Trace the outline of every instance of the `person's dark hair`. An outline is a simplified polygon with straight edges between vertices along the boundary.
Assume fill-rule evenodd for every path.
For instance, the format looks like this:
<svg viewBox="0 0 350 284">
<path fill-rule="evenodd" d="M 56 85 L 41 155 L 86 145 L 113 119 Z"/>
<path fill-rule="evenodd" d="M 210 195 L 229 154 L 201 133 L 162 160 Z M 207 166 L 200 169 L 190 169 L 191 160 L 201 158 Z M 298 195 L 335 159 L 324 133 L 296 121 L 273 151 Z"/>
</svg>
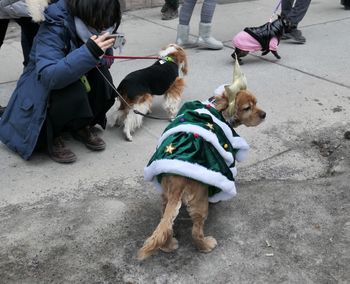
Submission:
<svg viewBox="0 0 350 284">
<path fill-rule="evenodd" d="M 66 0 L 67 5 L 69 10 L 72 15 L 77 17 L 81 19 L 85 24 L 97 30 L 101 31 L 114 25 L 116 25 L 116 29 L 119 25 L 121 20 L 121 9 L 120 4 L 118 0 Z"/>
</svg>

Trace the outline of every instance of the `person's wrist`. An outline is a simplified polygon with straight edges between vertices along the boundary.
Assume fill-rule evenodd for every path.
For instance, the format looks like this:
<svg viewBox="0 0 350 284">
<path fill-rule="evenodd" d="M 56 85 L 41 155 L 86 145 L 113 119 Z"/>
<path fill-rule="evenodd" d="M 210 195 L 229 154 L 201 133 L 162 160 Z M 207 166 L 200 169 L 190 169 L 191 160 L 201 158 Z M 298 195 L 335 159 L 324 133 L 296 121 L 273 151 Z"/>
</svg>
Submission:
<svg viewBox="0 0 350 284">
<path fill-rule="evenodd" d="M 99 59 L 104 53 L 104 51 L 97 45 L 95 41 L 90 38 L 86 43 L 86 45 L 89 50 L 96 59 Z"/>
</svg>

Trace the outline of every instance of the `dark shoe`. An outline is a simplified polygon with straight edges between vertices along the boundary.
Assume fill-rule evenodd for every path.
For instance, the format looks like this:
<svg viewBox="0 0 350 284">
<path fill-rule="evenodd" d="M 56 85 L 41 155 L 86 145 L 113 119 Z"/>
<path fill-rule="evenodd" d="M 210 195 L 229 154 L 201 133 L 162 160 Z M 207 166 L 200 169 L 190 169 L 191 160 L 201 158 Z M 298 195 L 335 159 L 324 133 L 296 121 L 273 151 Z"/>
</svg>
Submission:
<svg viewBox="0 0 350 284">
<path fill-rule="evenodd" d="M 344 5 L 345 10 L 349 10 L 350 8 L 350 1 L 348 0 L 341 0 L 341 5 Z"/>
<path fill-rule="evenodd" d="M 86 127 L 76 132 L 72 133 L 73 138 L 83 143 L 87 148 L 91 150 L 96 151 L 104 150 L 106 146 L 105 142 L 99 137 L 91 131 L 89 127 Z"/>
<path fill-rule="evenodd" d="M 301 31 L 296 28 L 290 30 L 289 31 L 284 33 L 281 39 L 286 40 L 290 39 L 295 41 L 297 43 L 304 44 L 306 42 L 306 38 L 302 35 Z"/>
<path fill-rule="evenodd" d="M 0 118 L 5 111 L 6 107 L 4 107 L 0 106 Z"/>
<path fill-rule="evenodd" d="M 168 4 L 166 3 L 162 6 L 161 11 L 162 14 L 166 12 L 169 8 Z"/>
<path fill-rule="evenodd" d="M 61 137 L 57 137 L 55 138 L 54 139 L 53 144 L 51 149 L 49 149 L 49 154 L 50 158 L 56 162 L 61 163 L 71 163 L 75 162 L 77 158 L 75 154 L 72 151 L 65 147 L 65 145 Z"/>
<path fill-rule="evenodd" d="M 174 19 L 178 17 L 178 9 L 175 10 L 169 7 L 168 7 L 166 11 L 163 13 L 162 14 L 162 20 L 169 20 Z"/>
</svg>

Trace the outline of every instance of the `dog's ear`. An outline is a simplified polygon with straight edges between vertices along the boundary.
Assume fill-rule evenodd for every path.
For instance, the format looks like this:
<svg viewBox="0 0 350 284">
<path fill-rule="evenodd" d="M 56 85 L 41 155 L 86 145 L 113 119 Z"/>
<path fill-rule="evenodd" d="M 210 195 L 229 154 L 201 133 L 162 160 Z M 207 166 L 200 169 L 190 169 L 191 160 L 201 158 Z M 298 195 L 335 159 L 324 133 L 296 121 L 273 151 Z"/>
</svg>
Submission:
<svg viewBox="0 0 350 284">
<path fill-rule="evenodd" d="M 219 95 L 215 96 L 215 108 L 219 111 L 223 111 L 227 109 L 229 103 L 228 102 L 229 100 L 226 91 L 224 90 L 221 95 Z"/>
<path fill-rule="evenodd" d="M 187 58 L 185 55 L 183 62 L 181 64 L 181 70 L 183 74 L 183 75 L 187 75 L 188 71 L 188 65 Z"/>
<path fill-rule="evenodd" d="M 179 65 L 183 74 L 183 75 L 187 75 L 188 71 L 188 63 L 186 53 L 184 49 L 182 47 L 178 46 L 177 47 L 177 53 L 176 58 L 177 56 L 177 60 L 179 63 Z"/>
</svg>

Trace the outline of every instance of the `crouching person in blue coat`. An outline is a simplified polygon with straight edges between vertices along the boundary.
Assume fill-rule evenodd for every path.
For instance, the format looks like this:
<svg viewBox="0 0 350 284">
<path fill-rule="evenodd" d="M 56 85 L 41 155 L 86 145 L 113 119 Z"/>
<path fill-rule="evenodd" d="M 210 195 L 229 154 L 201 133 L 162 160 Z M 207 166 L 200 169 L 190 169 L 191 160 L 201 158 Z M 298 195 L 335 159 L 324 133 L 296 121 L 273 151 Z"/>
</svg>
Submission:
<svg viewBox="0 0 350 284">
<path fill-rule="evenodd" d="M 97 124 L 104 128 L 106 124 L 106 113 L 113 104 L 115 99 L 115 93 L 106 80 L 112 81 L 111 75 L 108 69 L 108 62 L 101 58 L 105 52 L 109 52 L 116 40 L 107 36 L 116 31 L 121 21 L 121 13 L 119 0 L 59 0 L 47 7 L 44 13 L 44 18 L 34 42 L 30 56 L 29 63 L 18 81 L 17 86 L 0 121 L 0 140 L 26 160 L 30 158 L 34 150 L 40 145 L 44 145 L 48 150 L 49 155 L 54 161 L 62 163 L 70 163 L 76 160 L 75 154 L 66 147 L 61 137 L 62 132 L 70 132 L 74 138 L 85 144 L 89 149 L 97 151 L 105 149 L 105 142 L 91 131 L 91 127 Z"/>
</svg>

